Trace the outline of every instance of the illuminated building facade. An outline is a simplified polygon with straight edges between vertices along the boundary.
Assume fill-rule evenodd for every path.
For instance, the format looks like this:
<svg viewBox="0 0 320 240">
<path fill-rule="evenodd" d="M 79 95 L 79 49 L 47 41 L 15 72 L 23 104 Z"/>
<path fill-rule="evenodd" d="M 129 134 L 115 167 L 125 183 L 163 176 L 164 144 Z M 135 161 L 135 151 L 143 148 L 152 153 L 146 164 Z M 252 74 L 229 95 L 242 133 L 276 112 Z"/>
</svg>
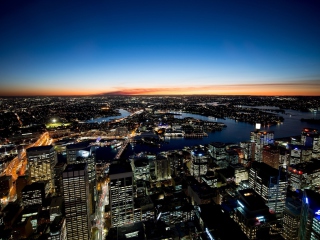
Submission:
<svg viewBox="0 0 320 240">
<path fill-rule="evenodd" d="M 32 147 L 27 149 L 27 157 L 28 161 L 27 165 L 29 173 L 30 173 L 31 181 L 32 182 L 44 181 L 48 181 L 49 185 L 50 192 L 54 192 L 54 166 L 55 166 L 57 162 L 57 158 L 56 153 L 53 146 L 49 145 L 50 146 L 46 146 Z"/>
<path fill-rule="evenodd" d="M 88 199 L 89 195 L 88 176 L 87 167 L 85 163 L 79 164 L 71 164 L 67 166 L 63 173 L 63 196 L 65 201 L 64 203 L 66 218 L 67 239 L 70 240 L 80 240 L 90 239 L 91 228 L 90 217 L 89 204 Z"/>
<path fill-rule="evenodd" d="M 251 142 L 240 142 L 240 146 L 242 150 L 243 158 L 244 163 L 246 163 L 252 159 L 254 158 L 254 148 L 255 143 Z"/>
<path fill-rule="evenodd" d="M 25 186 L 22 191 L 22 202 L 23 206 L 40 205 L 42 205 L 44 200 L 46 196 L 45 189 L 46 191 L 46 186 L 47 184 L 43 182 L 36 182 L 29 185 Z"/>
<path fill-rule="evenodd" d="M 110 201 L 111 219 L 111 223 L 112 227 L 116 227 L 121 226 L 125 224 L 134 223 L 134 213 L 133 190 L 133 173 L 131 167 L 129 163 L 122 164 L 118 163 L 110 164 L 110 170 L 109 174 L 110 182 Z"/>
<path fill-rule="evenodd" d="M 265 163 L 253 162 L 249 172 L 249 182 L 250 188 L 254 189 L 264 200 L 267 206 L 269 207 L 270 211 L 276 213 L 277 217 L 281 219 L 285 205 L 286 194 L 287 190 L 287 181 L 285 172 L 273 168 Z"/>
<path fill-rule="evenodd" d="M 286 205 L 284 210 L 283 223 L 283 231 L 282 236 L 287 240 L 296 240 L 298 239 L 298 235 L 300 220 L 301 207 L 301 203 L 299 200 L 295 200 L 291 198 L 287 198 L 286 201 Z"/>
<path fill-rule="evenodd" d="M 302 202 L 302 206 L 300 220 L 300 225 L 298 239 L 305 240 L 316 240 L 320 239 L 320 194 L 308 189 L 307 188 L 304 192 Z"/>
<path fill-rule="evenodd" d="M 280 168 L 279 167 L 279 162 L 280 150 L 275 146 L 271 145 L 267 145 L 263 147 L 262 158 L 262 162 L 263 162 L 276 169 Z"/>
<path fill-rule="evenodd" d="M 291 190 L 295 191 L 297 189 L 303 189 L 308 188 L 308 189 L 312 188 L 316 189 L 320 184 L 320 161 L 314 159 L 309 162 L 302 163 L 294 165 L 289 166 L 288 168 L 289 178 L 289 184 L 291 188 Z"/>
<path fill-rule="evenodd" d="M 309 147 L 308 147 L 301 145 L 295 145 L 289 144 L 288 147 L 290 151 L 290 165 L 295 164 L 306 162 L 311 160 L 312 156 L 312 149 Z"/>
<path fill-rule="evenodd" d="M 132 159 L 130 163 L 131 163 L 132 170 L 134 174 L 134 179 L 137 180 L 141 180 L 139 179 L 145 180 L 149 180 L 150 176 L 150 168 L 149 159 L 145 158 L 141 158 L 137 159 Z"/>
<path fill-rule="evenodd" d="M 275 143 L 274 142 L 274 132 L 272 131 L 261 131 L 255 130 L 257 131 L 252 131 L 250 134 L 250 141 L 254 143 L 255 144 L 254 151 L 254 160 L 258 162 L 262 162 L 262 155 L 263 147 L 267 145 Z"/>
<path fill-rule="evenodd" d="M 307 147 L 313 148 L 312 149 L 312 158 L 319 158 L 320 156 L 320 137 L 319 133 L 317 129 L 305 128 L 302 130 L 301 137 L 301 144 Z"/>
<path fill-rule="evenodd" d="M 67 163 L 70 164 L 81 164 L 86 163 L 87 167 L 86 167 L 88 175 L 89 191 L 88 199 L 89 205 L 89 210 L 91 215 L 93 215 L 95 211 L 96 203 L 97 199 L 96 198 L 97 195 L 96 190 L 96 175 L 95 158 L 92 152 L 92 147 L 87 145 L 89 144 L 85 142 L 81 143 L 68 145 L 66 148 L 67 150 Z"/>
<path fill-rule="evenodd" d="M 237 222 L 241 229 L 247 236 L 250 239 L 261 239 L 260 236 L 267 237 L 271 228 L 272 228 L 276 221 L 275 215 L 270 213 L 268 207 L 265 203 L 264 199 L 260 196 L 252 189 L 247 189 L 243 190 L 239 190 L 239 198 L 237 201 L 238 206 L 235 210 L 234 215 L 234 221 Z"/>
<path fill-rule="evenodd" d="M 158 181 L 170 179 L 171 177 L 171 171 L 170 162 L 168 158 L 163 156 L 157 156 L 157 157 L 154 163 L 155 163 L 155 174 L 156 178 Z"/>
<path fill-rule="evenodd" d="M 226 158 L 226 147 L 225 143 L 219 142 L 214 142 L 210 144 L 209 144 L 212 148 L 212 156 L 217 160 L 221 160 Z"/>
<path fill-rule="evenodd" d="M 63 194 L 63 187 L 62 178 L 62 174 L 65 169 L 67 165 L 64 163 L 57 163 L 54 168 L 54 176 L 55 192 L 57 196 L 62 196 Z"/>
<path fill-rule="evenodd" d="M 207 156 L 203 156 L 203 153 L 196 153 L 192 152 L 191 157 L 192 155 L 192 162 L 191 160 L 189 171 L 190 171 L 190 175 L 195 177 L 196 179 L 200 180 L 202 176 L 205 176 L 207 172 L 208 168 L 208 161 Z"/>
</svg>

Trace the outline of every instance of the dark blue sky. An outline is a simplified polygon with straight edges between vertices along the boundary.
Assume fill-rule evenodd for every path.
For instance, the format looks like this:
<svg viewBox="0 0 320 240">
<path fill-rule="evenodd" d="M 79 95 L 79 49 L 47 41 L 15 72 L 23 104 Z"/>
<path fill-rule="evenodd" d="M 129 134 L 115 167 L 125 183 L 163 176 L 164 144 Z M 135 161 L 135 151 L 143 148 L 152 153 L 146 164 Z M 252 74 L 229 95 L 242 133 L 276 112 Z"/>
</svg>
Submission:
<svg viewBox="0 0 320 240">
<path fill-rule="evenodd" d="M 0 78 L 1 86 L 0 95 L 49 95 L 110 93 L 129 94 L 253 94 L 282 95 L 301 94 L 320 95 L 320 1 L 228 1 L 216 0 L 194 1 L 150 0 L 146 1 L 124 0 L 105 0 L 92 3 L 88 1 L 9 1 L 0 4 Z"/>
</svg>

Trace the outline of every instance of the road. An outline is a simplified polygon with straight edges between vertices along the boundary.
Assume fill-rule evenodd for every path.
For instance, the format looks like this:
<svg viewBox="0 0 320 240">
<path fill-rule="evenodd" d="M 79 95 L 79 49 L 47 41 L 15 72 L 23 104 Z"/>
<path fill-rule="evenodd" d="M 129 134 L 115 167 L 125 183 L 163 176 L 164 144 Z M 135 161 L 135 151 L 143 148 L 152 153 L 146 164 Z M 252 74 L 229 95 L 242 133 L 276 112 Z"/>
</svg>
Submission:
<svg viewBox="0 0 320 240">
<path fill-rule="evenodd" d="M 52 143 L 52 139 L 50 139 L 48 132 L 46 132 L 41 135 L 37 141 L 29 145 L 18 154 L 18 156 L 13 159 L 9 164 L 2 174 L 3 175 L 12 176 L 12 180 L 16 182 L 17 177 L 24 174 L 26 169 L 27 162 L 26 149 L 33 147 L 50 145 Z"/>
</svg>

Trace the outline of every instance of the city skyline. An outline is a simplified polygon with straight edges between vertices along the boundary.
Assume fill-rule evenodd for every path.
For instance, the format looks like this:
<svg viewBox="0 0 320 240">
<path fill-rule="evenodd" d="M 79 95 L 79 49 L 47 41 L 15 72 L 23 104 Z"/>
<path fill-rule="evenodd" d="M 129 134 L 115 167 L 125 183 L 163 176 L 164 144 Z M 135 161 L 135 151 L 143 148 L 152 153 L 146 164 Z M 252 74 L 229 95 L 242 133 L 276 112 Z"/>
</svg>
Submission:
<svg viewBox="0 0 320 240">
<path fill-rule="evenodd" d="M 107 1 L 91 4 L 83 2 L 30 2 L 18 1 L 14 3 L 1 3 L 0 11 L 2 39 L 0 43 L 0 96 L 7 96 L 120 95 L 191 95 L 195 94 L 230 95 L 297 95 L 320 96 L 320 32 L 318 27 L 320 4 L 315 1 L 304 2 L 294 1 L 289 3 L 276 1 L 261 3 L 253 1 L 230 1 L 226 2 L 210 1 L 193 2 L 189 1 Z"/>
</svg>

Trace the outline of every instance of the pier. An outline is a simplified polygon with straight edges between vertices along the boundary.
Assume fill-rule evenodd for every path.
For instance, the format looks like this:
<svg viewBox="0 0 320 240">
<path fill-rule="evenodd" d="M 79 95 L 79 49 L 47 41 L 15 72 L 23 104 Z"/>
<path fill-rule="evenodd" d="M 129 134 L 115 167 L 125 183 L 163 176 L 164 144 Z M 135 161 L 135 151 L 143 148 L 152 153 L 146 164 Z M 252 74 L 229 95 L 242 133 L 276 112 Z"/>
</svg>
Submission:
<svg viewBox="0 0 320 240">
<path fill-rule="evenodd" d="M 202 133 L 195 133 L 185 134 L 184 137 L 187 138 L 199 138 L 208 137 L 208 134 L 204 132 Z"/>
</svg>

